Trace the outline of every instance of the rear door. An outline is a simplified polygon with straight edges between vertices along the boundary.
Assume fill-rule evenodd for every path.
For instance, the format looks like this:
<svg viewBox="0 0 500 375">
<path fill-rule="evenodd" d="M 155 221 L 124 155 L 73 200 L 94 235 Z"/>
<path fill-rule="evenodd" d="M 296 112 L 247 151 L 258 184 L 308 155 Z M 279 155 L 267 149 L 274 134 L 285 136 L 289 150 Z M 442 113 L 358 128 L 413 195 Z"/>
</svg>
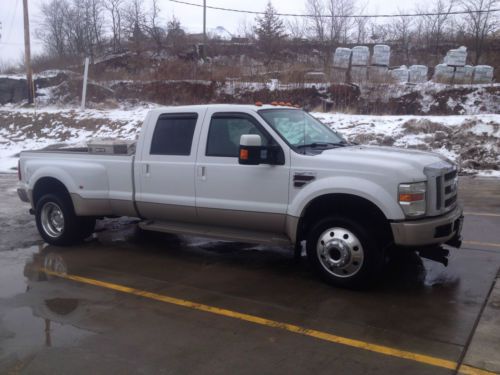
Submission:
<svg viewBox="0 0 500 375">
<path fill-rule="evenodd" d="M 144 136 L 142 153 L 136 162 L 135 171 L 138 183 L 136 197 L 137 207 L 142 217 L 150 219 L 191 222 L 196 221 L 195 194 L 195 187 L 194 183 L 195 173 L 196 148 L 203 119 L 206 110 L 194 110 L 187 112 L 171 112 L 158 114 L 156 120 L 151 121 Z"/>
<path fill-rule="evenodd" d="M 290 159 L 289 153 L 285 152 L 285 165 L 240 165 L 238 161 L 239 147 L 239 141 L 242 134 L 257 134 L 261 136 L 263 145 L 272 143 L 277 144 L 285 151 L 282 143 L 274 139 L 264 124 L 258 120 L 255 114 L 250 112 L 221 112 L 211 107 L 207 112 L 200 140 L 196 170 L 196 200 L 198 219 L 202 222 L 208 224 L 280 233 L 284 231 L 288 199 Z"/>
</svg>

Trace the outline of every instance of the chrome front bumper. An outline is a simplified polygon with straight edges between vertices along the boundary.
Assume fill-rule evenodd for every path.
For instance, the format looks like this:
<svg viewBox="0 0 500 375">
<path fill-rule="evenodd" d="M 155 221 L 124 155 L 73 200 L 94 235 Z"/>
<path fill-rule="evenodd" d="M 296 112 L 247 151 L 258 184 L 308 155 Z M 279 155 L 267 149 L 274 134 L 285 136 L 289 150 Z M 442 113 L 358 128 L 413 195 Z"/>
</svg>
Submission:
<svg viewBox="0 0 500 375">
<path fill-rule="evenodd" d="M 459 238 L 462 229 L 463 217 L 463 208 L 457 205 L 455 209 L 445 215 L 437 217 L 412 221 L 392 222 L 391 226 L 395 243 L 396 245 L 413 247 L 414 246 L 425 246 L 430 245 L 443 244 L 454 238 Z"/>
</svg>

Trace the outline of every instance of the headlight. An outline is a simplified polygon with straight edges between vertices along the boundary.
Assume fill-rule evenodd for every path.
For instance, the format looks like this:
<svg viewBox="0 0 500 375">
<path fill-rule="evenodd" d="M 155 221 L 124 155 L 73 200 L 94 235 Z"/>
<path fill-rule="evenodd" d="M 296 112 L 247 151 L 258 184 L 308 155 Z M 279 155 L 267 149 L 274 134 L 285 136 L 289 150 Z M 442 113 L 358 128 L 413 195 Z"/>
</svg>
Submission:
<svg viewBox="0 0 500 375">
<path fill-rule="evenodd" d="M 411 217 L 423 216 L 426 212 L 426 189 L 427 187 L 426 182 L 420 182 L 418 183 L 407 183 L 399 185 L 399 192 L 398 196 L 399 203 L 403 210 L 406 216 Z"/>
</svg>

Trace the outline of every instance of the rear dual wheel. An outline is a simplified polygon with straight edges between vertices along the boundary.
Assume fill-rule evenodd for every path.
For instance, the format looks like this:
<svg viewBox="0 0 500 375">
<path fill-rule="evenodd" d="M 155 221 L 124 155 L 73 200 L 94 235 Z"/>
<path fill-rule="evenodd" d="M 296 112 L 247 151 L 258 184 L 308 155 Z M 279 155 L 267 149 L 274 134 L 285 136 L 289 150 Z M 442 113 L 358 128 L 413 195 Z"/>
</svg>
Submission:
<svg viewBox="0 0 500 375">
<path fill-rule="evenodd" d="M 321 278 L 329 283 L 350 288 L 365 288 L 377 277 L 381 270 L 384 258 L 375 238 L 365 227 L 353 219 L 337 216 L 331 216 L 320 221 L 310 230 L 307 239 L 307 257 Z"/>
<path fill-rule="evenodd" d="M 61 246 L 69 245 L 77 243 L 88 237 L 93 233 L 95 226 L 95 218 L 89 217 L 79 217 L 75 215 L 73 206 L 69 196 L 63 196 L 52 194 L 48 194 L 41 197 L 36 204 L 35 213 L 36 222 L 39 233 L 46 242 L 52 245 Z"/>
</svg>

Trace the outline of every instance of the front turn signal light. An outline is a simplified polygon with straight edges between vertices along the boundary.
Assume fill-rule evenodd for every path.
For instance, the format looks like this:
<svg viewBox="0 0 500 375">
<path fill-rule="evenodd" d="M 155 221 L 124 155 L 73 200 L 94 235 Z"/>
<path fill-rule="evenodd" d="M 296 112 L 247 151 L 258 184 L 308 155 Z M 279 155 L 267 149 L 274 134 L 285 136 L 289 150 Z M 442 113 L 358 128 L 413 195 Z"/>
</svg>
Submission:
<svg viewBox="0 0 500 375">
<path fill-rule="evenodd" d="M 427 203 L 426 202 L 426 196 L 427 186 L 426 182 L 420 182 L 416 183 L 405 183 L 399 185 L 398 194 L 398 202 L 404 213 L 408 217 L 417 217 L 425 215 Z"/>
</svg>

